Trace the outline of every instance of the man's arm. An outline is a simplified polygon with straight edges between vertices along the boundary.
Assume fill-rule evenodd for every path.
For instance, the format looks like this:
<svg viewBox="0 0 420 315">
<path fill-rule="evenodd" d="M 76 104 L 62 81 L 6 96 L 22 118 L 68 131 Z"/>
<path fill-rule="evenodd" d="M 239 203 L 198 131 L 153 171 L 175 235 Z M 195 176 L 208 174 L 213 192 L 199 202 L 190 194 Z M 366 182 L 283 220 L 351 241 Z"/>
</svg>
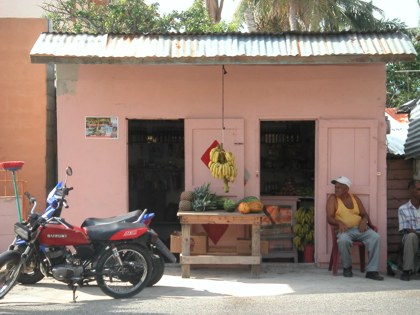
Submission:
<svg viewBox="0 0 420 315">
<path fill-rule="evenodd" d="M 364 207 L 364 206 L 359 197 L 353 195 L 358 205 L 359 209 L 359 215 L 361 216 L 361 220 L 359 224 L 359 231 L 363 232 L 367 230 L 367 228 L 369 221 L 369 217 L 367 212 Z"/>
<path fill-rule="evenodd" d="M 343 232 L 347 231 L 347 227 L 344 223 L 340 221 L 335 219 L 335 214 L 337 206 L 337 203 L 335 195 L 330 195 L 327 200 L 326 210 L 327 214 L 327 222 L 337 228 L 339 232 Z"/>
</svg>

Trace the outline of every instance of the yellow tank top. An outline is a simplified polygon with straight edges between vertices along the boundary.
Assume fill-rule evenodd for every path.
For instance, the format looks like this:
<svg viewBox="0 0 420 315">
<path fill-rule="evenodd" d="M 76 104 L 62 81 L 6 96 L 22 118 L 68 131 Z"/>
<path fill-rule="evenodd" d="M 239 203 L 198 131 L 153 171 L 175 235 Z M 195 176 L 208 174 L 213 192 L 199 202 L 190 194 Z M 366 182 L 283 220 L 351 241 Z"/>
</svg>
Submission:
<svg viewBox="0 0 420 315">
<path fill-rule="evenodd" d="M 335 220 L 339 220 L 345 224 L 348 228 L 351 228 L 359 225 L 360 221 L 361 221 L 360 212 L 358 205 L 355 199 L 351 193 L 350 195 L 352 200 L 353 206 L 354 207 L 350 209 L 346 207 L 341 199 L 337 197 L 337 202 L 338 204 L 337 209 L 335 215 Z"/>
</svg>

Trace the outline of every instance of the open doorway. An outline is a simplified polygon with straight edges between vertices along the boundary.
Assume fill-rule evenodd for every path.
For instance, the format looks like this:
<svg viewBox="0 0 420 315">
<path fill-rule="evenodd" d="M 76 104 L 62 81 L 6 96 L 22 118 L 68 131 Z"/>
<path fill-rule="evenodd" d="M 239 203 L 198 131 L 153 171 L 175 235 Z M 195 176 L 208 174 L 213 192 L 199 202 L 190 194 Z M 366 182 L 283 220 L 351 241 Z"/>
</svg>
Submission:
<svg viewBox="0 0 420 315">
<path fill-rule="evenodd" d="M 177 217 L 179 198 L 185 186 L 184 180 L 185 176 L 184 167 L 184 120 L 128 120 L 129 142 L 128 146 L 129 172 L 129 210 L 146 209 L 156 215 L 151 224 L 164 242 L 168 244 L 171 232 L 180 229 L 179 221 Z"/>
<path fill-rule="evenodd" d="M 313 196 L 314 190 L 315 130 L 315 121 L 261 121 L 260 163 L 261 167 L 260 187 L 261 195 L 276 196 Z"/>
<path fill-rule="evenodd" d="M 261 239 L 268 242 L 269 252 L 263 256 L 264 260 L 303 262 L 302 252 L 295 247 L 293 241 L 294 236 L 292 227 L 295 223 L 294 214 L 300 207 L 313 207 L 314 201 L 315 157 L 315 121 L 260 121 L 260 192 L 261 198 L 275 222 L 271 225 L 262 225 L 261 230 Z"/>
</svg>

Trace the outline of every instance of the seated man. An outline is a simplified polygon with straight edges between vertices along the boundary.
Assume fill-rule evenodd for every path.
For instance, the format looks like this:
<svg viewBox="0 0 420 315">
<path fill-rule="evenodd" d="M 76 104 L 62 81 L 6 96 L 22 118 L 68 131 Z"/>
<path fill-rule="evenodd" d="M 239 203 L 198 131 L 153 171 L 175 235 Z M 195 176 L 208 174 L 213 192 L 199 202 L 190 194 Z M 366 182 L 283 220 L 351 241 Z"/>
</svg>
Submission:
<svg viewBox="0 0 420 315">
<path fill-rule="evenodd" d="M 355 195 L 349 193 L 349 189 L 352 183 L 347 177 L 341 176 L 335 179 L 330 182 L 335 185 L 335 193 L 329 196 L 326 207 L 328 224 L 334 225 L 337 233 L 337 243 L 343 266 L 343 273 L 344 277 L 353 277 L 352 269 L 351 248 L 353 241 L 362 241 L 368 249 L 369 259 L 366 269 L 366 278 L 376 280 L 383 280 L 383 278 L 378 272 L 379 262 L 380 236 L 368 226 L 369 217 L 360 199 Z"/>
<path fill-rule="evenodd" d="M 406 281 L 410 281 L 410 272 L 418 272 L 414 270 L 416 255 L 419 243 L 420 223 L 420 180 L 411 180 L 408 185 L 408 188 L 410 192 L 410 200 L 406 203 L 400 206 L 398 210 L 399 226 L 399 230 L 403 235 L 403 272 L 400 279 Z"/>
</svg>

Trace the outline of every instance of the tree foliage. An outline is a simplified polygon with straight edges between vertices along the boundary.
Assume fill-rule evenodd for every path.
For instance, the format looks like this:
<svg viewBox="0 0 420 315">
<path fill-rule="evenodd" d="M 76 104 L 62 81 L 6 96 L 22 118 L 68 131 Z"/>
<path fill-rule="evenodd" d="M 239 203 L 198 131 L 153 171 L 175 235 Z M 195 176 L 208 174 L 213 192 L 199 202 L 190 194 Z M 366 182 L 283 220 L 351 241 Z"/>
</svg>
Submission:
<svg viewBox="0 0 420 315">
<path fill-rule="evenodd" d="M 383 16 L 383 12 L 371 3 L 360 0 L 242 0 L 236 13 L 236 18 L 243 22 L 246 18 L 246 14 L 251 15 L 256 27 L 255 31 L 273 32 L 296 31 L 310 31 L 315 32 L 338 31 L 362 31 L 383 30 L 393 28 L 403 28 L 406 26 L 397 19 L 391 20 L 386 20 L 383 18 L 376 18 L 376 15 Z"/>
<path fill-rule="evenodd" d="M 209 11 L 204 4 L 203 0 L 195 0 L 192 6 L 188 10 L 183 12 L 179 12 L 175 11 L 169 14 L 170 17 L 173 22 L 172 29 L 178 32 L 197 33 L 215 33 L 232 32 L 238 30 L 238 23 L 227 23 L 223 21 L 215 22 L 211 16 L 210 17 Z M 215 15 L 221 14 L 221 10 L 220 12 Z"/>
<path fill-rule="evenodd" d="M 416 50 L 417 54 L 415 61 L 411 62 L 402 62 L 388 63 L 386 67 L 387 81 L 387 107 L 398 107 L 409 101 L 420 97 L 420 31 L 418 28 L 407 32 L 412 38 L 413 44 Z"/>
<path fill-rule="evenodd" d="M 224 32 L 237 30 L 237 24 L 228 24 L 224 22 L 214 23 L 209 14 L 202 0 L 195 0 L 192 6 L 186 11 L 179 12 L 175 11 L 168 14 L 159 14 L 159 3 L 146 4 L 143 0 L 50 0 L 43 3 L 41 6 L 45 12 L 47 18 L 51 21 L 54 31 L 61 32 L 84 33 L 116 33 L 137 34 L 154 33 L 177 32 Z"/>
<path fill-rule="evenodd" d="M 157 4 L 148 5 L 141 1 L 132 0 L 110 1 L 74 0 L 51 0 L 43 3 L 41 6 L 46 13 L 46 17 L 51 21 L 54 31 L 62 32 L 87 33 L 136 33 L 159 32 L 166 30 L 165 20 L 160 17 Z"/>
</svg>

